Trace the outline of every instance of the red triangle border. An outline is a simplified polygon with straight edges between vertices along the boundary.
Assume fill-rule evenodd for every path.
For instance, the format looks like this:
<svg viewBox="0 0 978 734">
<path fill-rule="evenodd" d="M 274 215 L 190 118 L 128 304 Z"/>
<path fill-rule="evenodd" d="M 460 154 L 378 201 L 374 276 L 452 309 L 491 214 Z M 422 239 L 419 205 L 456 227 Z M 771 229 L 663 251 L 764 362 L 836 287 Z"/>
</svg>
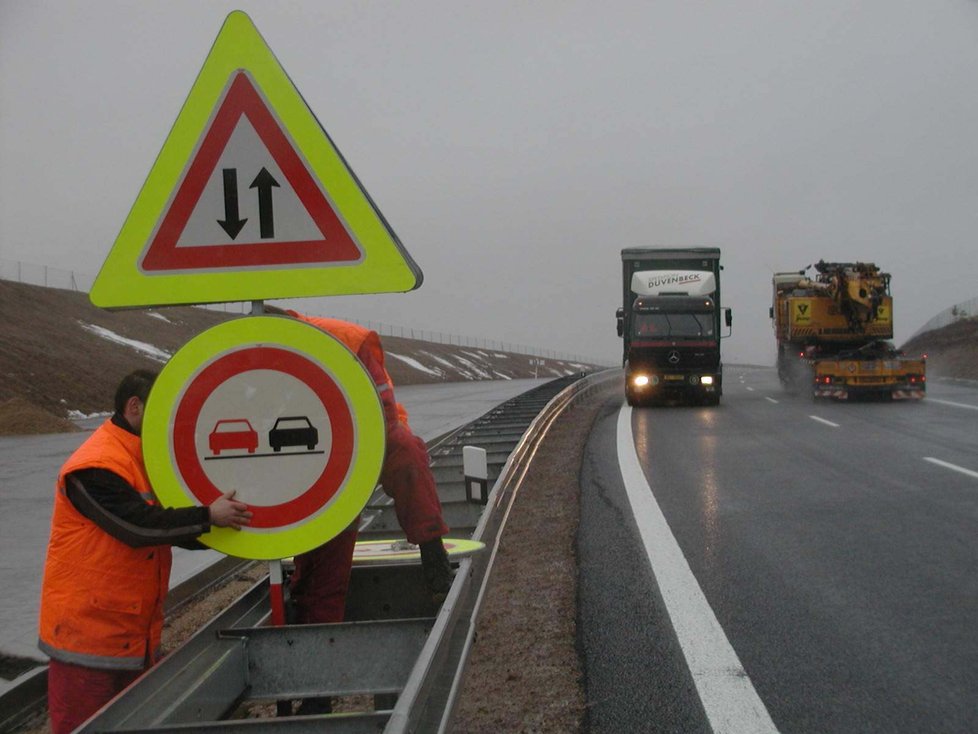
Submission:
<svg viewBox="0 0 978 734">
<path fill-rule="evenodd" d="M 162 273 L 199 270 L 234 270 L 244 267 L 292 266 L 360 262 L 363 253 L 350 235 L 246 73 L 240 70 L 235 73 L 225 96 L 157 230 L 138 264 L 142 271 Z M 322 235 L 322 239 L 286 242 L 256 242 L 183 246 L 177 244 L 241 116 L 247 117 Z"/>
</svg>

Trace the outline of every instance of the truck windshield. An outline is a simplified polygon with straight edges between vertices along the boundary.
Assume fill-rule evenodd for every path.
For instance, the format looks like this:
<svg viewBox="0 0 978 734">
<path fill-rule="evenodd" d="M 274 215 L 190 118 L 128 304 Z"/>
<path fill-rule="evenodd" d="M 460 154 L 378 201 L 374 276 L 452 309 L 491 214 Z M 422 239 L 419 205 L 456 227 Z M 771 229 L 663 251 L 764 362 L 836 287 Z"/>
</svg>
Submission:
<svg viewBox="0 0 978 734">
<path fill-rule="evenodd" d="M 659 313 L 647 314 L 635 313 L 633 321 L 634 337 L 712 337 L 714 333 L 714 319 L 712 313 Z"/>
</svg>

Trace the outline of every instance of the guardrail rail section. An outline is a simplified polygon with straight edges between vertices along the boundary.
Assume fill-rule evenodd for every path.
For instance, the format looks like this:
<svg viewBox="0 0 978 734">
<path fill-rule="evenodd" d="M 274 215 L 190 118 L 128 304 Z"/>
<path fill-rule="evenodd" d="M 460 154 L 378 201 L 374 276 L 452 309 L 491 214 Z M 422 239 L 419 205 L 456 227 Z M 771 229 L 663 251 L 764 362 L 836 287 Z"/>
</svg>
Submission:
<svg viewBox="0 0 978 734">
<path fill-rule="evenodd" d="M 258 726 L 262 732 L 444 732 L 450 717 L 498 539 L 519 484 L 535 448 L 550 425 L 577 396 L 616 370 L 586 377 L 582 375 L 557 379 L 509 400 L 477 420 L 433 442 L 429 452 L 445 516 L 453 537 L 482 541 L 487 547 L 481 552 L 458 561 L 455 579 L 447 597 L 438 607 L 424 591 L 420 563 L 355 566 L 352 573 L 345 623 L 269 627 L 268 577 L 260 581 L 86 723 L 81 732 L 237 732 Z M 247 704 L 313 697 L 372 695 L 373 711 L 264 718 L 245 718 Z M 403 538 L 392 504 L 378 488 L 363 512 L 360 539 Z M 489 502 L 467 501 L 461 459 L 464 445 L 480 446 L 487 451 Z"/>
</svg>

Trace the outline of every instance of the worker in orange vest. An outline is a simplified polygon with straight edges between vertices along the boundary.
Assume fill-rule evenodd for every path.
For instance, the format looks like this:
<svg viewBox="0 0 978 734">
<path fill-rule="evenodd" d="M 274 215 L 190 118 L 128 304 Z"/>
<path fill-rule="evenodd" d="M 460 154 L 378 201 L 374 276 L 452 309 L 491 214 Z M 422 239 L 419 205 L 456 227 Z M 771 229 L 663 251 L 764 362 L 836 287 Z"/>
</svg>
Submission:
<svg viewBox="0 0 978 734">
<path fill-rule="evenodd" d="M 443 598 L 451 586 L 453 573 L 441 539 L 447 532 L 425 443 L 410 430 L 406 409 L 395 400 L 393 384 L 384 364 L 384 353 L 379 337 L 375 331 L 344 320 L 307 316 L 291 310 L 286 311 L 267 305 L 266 312 L 290 316 L 315 326 L 342 342 L 355 354 L 377 386 L 385 417 L 387 447 L 380 478 L 381 487 L 394 501 L 395 513 L 408 541 L 419 546 L 424 579 L 428 590 L 437 598 Z M 290 594 L 294 603 L 295 621 L 299 623 L 343 622 L 353 556 L 359 521 L 358 517 L 345 531 L 320 547 L 295 557 L 295 569 L 290 582 Z"/>
<path fill-rule="evenodd" d="M 213 526 L 239 528 L 250 523 L 252 512 L 229 491 L 207 507 L 168 509 L 159 506 L 145 471 L 140 435 L 145 403 L 157 374 L 141 369 L 126 376 L 117 387 L 114 403 L 115 413 L 71 455 L 59 473 L 41 595 L 38 647 L 50 657 L 48 672 L 48 704 L 53 734 L 72 731 L 157 661 L 160 654 L 164 599 L 168 590 L 171 564 L 171 545 L 204 548 L 195 540 Z"/>
</svg>

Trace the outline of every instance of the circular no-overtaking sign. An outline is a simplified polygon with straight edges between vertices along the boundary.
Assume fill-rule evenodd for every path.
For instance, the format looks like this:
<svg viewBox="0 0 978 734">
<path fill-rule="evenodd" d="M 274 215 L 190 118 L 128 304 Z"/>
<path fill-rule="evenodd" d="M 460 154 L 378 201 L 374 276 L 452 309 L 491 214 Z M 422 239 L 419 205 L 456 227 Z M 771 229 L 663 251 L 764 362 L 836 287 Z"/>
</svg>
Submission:
<svg viewBox="0 0 978 734">
<path fill-rule="evenodd" d="M 154 490 L 164 507 L 208 505 L 227 491 L 236 490 L 235 498 L 248 504 L 253 514 L 252 525 L 240 531 L 216 527 L 200 539 L 208 546 L 230 555 L 252 559 L 278 559 L 308 551 L 336 536 L 358 516 L 377 483 L 385 451 L 383 413 L 374 383 L 357 358 L 338 340 L 310 325 L 286 317 L 259 316 L 224 323 L 197 336 L 175 354 L 159 374 L 148 401 L 142 430 L 145 465 Z"/>
</svg>

